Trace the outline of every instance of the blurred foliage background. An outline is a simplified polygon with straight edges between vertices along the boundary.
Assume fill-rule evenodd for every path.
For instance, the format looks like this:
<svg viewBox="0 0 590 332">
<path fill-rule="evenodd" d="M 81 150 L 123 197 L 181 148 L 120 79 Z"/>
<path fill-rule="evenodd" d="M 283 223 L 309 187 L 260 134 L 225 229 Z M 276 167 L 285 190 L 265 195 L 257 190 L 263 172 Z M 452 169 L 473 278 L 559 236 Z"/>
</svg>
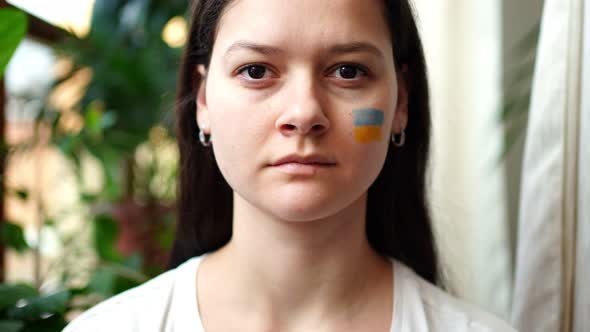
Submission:
<svg viewBox="0 0 590 332">
<path fill-rule="evenodd" d="M 185 13 L 188 2 L 176 0 L 97 0 L 95 4 L 89 33 L 81 39 L 70 33 L 62 40 L 50 46 L 58 57 L 60 65 L 58 77 L 44 96 L 35 117 L 35 133 L 31 140 L 15 145 L 4 143 L 3 156 L 9 159 L 14 154 L 43 146 L 55 148 L 65 156 L 76 176 L 79 194 L 78 203 L 55 214 L 39 203 L 40 229 L 53 228 L 58 235 L 63 254 L 48 265 L 48 273 L 41 273 L 42 258 L 38 251 L 42 244 L 29 245 L 18 220 L 4 220 L 0 230 L 4 246 L 22 253 L 34 252 L 36 278 L 34 284 L 0 284 L 0 331 L 60 331 L 72 316 L 106 298 L 137 285 L 160 273 L 164 270 L 174 231 L 174 205 L 176 185 L 176 150 L 173 133 L 175 84 L 183 31 L 186 27 Z M 26 16 L 20 11 L 2 9 L 0 20 L 0 64 L 4 67 L 26 30 Z M 90 270 L 82 269 L 85 252 L 76 243 L 89 229 L 95 258 Z M 99 165 L 101 182 L 98 188 L 87 190 L 85 162 L 89 158 Z M 67 230 L 60 226 L 61 220 L 71 214 L 83 215 L 85 225 Z M 6 195 L 14 195 L 25 201 L 31 198 L 30 188 L 10 188 L 3 182 Z M 79 87 L 80 95 L 74 102 L 60 100 L 59 95 L 73 86 Z M 44 275 L 59 274 L 58 282 L 50 289 L 43 289 Z M 176 41 L 164 41 L 165 29 L 176 29 Z"/>
</svg>

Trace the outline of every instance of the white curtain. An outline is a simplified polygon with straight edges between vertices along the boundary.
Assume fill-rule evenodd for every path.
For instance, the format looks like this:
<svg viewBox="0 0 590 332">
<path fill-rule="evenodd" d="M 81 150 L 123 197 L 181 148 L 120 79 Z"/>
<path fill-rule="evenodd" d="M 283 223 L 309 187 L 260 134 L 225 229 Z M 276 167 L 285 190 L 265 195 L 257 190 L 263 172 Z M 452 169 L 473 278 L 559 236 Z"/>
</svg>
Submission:
<svg viewBox="0 0 590 332">
<path fill-rule="evenodd" d="M 449 286 L 455 294 L 506 319 L 509 315 L 512 272 L 505 197 L 504 168 L 498 165 L 504 130 L 497 117 L 501 94 L 502 52 L 501 1 L 446 0 L 414 0 L 420 31 L 423 37 L 432 96 L 433 140 L 430 195 L 434 225 Z"/>
<path fill-rule="evenodd" d="M 590 31 L 589 0 L 546 0 L 544 9 L 526 141 L 522 177 L 512 322 L 520 332 L 552 332 L 590 331 L 589 281 L 590 203 L 590 114 L 590 81 Z"/>
<path fill-rule="evenodd" d="M 579 177 L 577 244 L 577 251 L 574 306 L 573 315 L 573 327 L 576 332 L 590 330 L 590 1 L 586 0 L 583 5 L 584 20 L 583 24 L 582 71 L 581 88 L 582 94 L 581 99 L 579 161 L 578 173 Z"/>
</svg>

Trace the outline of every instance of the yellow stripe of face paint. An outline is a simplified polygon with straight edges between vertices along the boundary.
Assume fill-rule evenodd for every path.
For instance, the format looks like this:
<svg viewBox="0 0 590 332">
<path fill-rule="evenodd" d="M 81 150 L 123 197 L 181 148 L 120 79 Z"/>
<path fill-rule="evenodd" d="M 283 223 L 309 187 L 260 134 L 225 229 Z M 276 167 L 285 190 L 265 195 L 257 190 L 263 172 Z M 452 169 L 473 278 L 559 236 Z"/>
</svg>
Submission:
<svg viewBox="0 0 590 332">
<path fill-rule="evenodd" d="M 355 128 L 354 129 L 354 136 L 356 141 L 360 143 L 365 143 L 376 142 L 381 140 L 381 126 L 360 126 Z"/>
</svg>

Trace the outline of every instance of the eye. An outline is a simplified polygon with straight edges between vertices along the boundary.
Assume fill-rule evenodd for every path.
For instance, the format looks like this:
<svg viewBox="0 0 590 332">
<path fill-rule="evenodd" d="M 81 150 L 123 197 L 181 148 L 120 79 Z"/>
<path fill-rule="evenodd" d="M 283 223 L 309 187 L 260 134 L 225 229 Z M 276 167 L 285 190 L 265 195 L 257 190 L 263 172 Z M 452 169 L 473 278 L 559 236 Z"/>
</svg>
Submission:
<svg viewBox="0 0 590 332">
<path fill-rule="evenodd" d="M 368 71 L 362 66 L 354 64 L 344 64 L 338 66 L 335 71 L 336 76 L 343 79 L 347 80 L 351 80 L 360 78 L 360 77 L 368 75 Z"/>
<path fill-rule="evenodd" d="M 248 79 L 253 80 L 260 80 L 264 78 L 268 71 L 268 70 L 265 66 L 256 64 L 252 64 L 254 65 L 247 65 L 243 67 L 238 70 L 238 74 L 244 76 Z"/>
</svg>

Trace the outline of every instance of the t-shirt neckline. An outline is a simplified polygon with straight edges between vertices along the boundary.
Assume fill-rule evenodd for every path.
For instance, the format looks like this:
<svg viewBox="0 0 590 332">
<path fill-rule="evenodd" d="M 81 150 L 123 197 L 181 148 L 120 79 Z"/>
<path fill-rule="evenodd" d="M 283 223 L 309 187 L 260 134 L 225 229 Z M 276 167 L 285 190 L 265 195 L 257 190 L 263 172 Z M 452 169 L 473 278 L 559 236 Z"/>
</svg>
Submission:
<svg viewBox="0 0 590 332">
<path fill-rule="evenodd" d="M 195 326 L 197 332 L 206 332 L 202 323 L 199 310 L 197 292 L 197 279 L 198 269 L 202 260 L 209 254 L 207 253 L 190 259 L 177 268 L 179 270 L 188 270 L 186 271 L 178 271 L 179 277 L 178 287 L 175 287 L 174 294 L 174 298 L 185 304 L 178 307 L 179 310 L 174 314 L 174 321 L 179 323 L 178 326 Z M 402 287 L 403 278 L 400 274 L 401 268 L 395 259 L 390 258 L 393 270 L 392 277 L 392 286 L 393 307 L 391 315 L 390 332 L 397 332 L 402 331 L 403 299 Z"/>
</svg>

